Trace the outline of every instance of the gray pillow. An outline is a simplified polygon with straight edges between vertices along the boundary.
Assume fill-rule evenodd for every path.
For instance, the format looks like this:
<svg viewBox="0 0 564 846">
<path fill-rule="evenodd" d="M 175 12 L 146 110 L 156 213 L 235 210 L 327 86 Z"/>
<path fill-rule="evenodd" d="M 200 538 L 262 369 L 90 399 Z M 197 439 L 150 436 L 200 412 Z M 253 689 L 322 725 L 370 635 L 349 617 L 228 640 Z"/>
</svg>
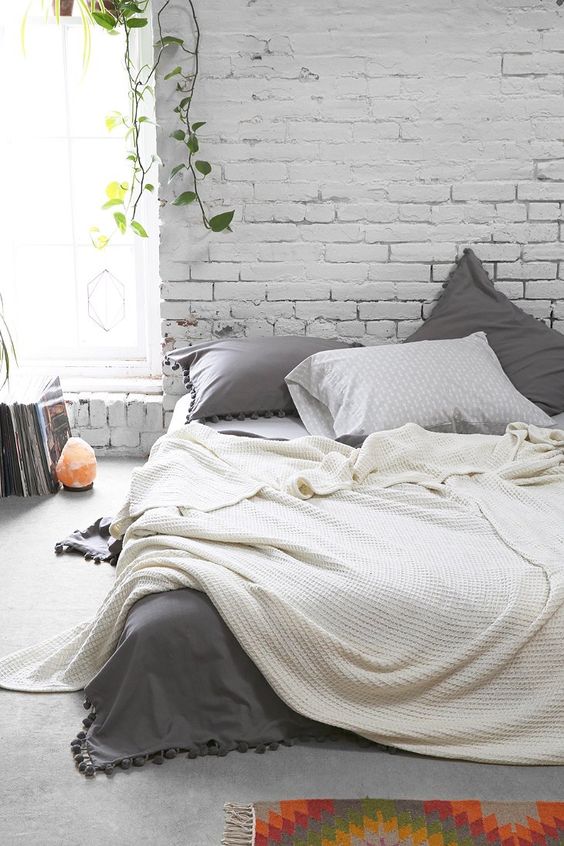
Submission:
<svg viewBox="0 0 564 846">
<path fill-rule="evenodd" d="M 285 378 L 301 418 L 309 433 L 335 438 L 350 434 L 367 435 L 373 432 L 392 429 L 411 423 L 439 432 L 502 434 L 509 423 L 519 421 L 549 428 L 553 425 L 551 418 L 518 392 L 503 371 L 495 354 L 489 346 L 484 333 L 476 333 L 466 338 L 438 341 L 384 345 L 353 350 L 320 352 L 301 363 Z"/>
<path fill-rule="evenodd" d="M 166 360 L 175 369 L 182 366 L 184 373 L 184 382 L 192 397 L 186 420 L 223 417 L 227 419 L 291 414 L 295 412 L 295 407 L 284 380 L 286 375 L 302 361 L 315 353 L 326 350 L 345 349 L 359 344 L 347 344 L 339 341 L 301 336 L 282 336 L 242 339 L 229 339 L 204 342 L 170 352 Z"/>
<path fill-rule="evenodd" d="M 486 333 L 488 342 L 498 357 L 505 372 L 518 391 L 549 414 L 554 415 L 564 411 L 564 336 L 521 310 L 493 285 L 480 261 L 471 250 L 467 249 L 451 275 L 444 291 L 428 319 L 406 342 L 460 338 L 481 331 Z"/>
</svg>

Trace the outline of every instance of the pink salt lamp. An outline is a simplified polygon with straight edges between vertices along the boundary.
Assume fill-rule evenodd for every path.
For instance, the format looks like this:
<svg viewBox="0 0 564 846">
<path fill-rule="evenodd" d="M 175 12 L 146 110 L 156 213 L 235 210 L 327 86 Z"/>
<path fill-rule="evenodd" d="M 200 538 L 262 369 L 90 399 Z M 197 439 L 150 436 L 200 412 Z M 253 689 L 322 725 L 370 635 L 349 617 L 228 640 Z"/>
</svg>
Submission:
<svg viewBox="0 0 564 846">
<path fill-rule="evenodd" d="M 80 437 L 70 437 L 66 443 L 62 451 L 56 466 L 57 478 L 66 490 L 73 491 L 82 491 L 91 489 L 96 475 L 96 459 L 94 451 L 90 445 Z"/>
</svg>

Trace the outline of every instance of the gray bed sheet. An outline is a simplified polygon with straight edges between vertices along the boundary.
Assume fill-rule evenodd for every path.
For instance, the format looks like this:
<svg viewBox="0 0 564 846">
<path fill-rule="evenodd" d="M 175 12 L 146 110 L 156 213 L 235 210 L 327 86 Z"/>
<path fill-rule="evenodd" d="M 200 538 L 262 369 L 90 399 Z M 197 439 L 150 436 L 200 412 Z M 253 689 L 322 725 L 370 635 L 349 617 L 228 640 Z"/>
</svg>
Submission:
<svg viewBox="0 0 564 846">
<path fill-rule="evenodd" d="M 280 743 L 290 745 L 299 740 L 323 740 L 344 735 L 341 731 L 313 721 L 293 711 L 279 698 L 241 647 L 207 596 L 191 588 L 149 595 L 137 602 L 130 612 L 115 652 L 85 689 L 86 703 L 93 711 L 86 719 L 85 738 L 79 738 L 81 749 L 76 752 L 83 773 L 89 766 L 110 772 L 117 763 L 124 768 L 143 765 L 150 757 L 157 763 L 184 750 L 190 758 L 202 755 L 224 755 L 232 751 L 276 749 Z"/>
</svg>

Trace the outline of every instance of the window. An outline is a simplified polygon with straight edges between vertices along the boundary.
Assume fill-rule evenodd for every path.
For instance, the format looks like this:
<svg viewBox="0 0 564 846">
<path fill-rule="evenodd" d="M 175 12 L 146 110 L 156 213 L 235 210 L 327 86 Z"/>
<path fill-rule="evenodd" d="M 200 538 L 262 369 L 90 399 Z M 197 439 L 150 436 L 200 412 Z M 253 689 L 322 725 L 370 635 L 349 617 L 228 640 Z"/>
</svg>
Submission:
<svg viewBox="0 0 564 846">
<path fill-rule="evenodd" d="M 21 52 L 18 20 L 3 32 L 2 63 L 4 129 L 2 133 L 3 191 L 0 266 L 0 289 L 4 296 L 21 364 L 58 371 L 64 377 L 152 377 L 160 373 L 159 319 L 158 314 L 157 199 L 147 192 L 140 218 L 150 234 L 149 240 L 117 233 L 104 251 L 95 250 L 90 239 L 89 228 L 97 224 L 103 232 L 111 231 L 111 214 L 100 210 L 108 182 L 128 180 L 123 135 L 106 131 L 105 116 L 113 110 L 128 111 L 126 75 L 122 62 L 123 41 L 94 28 L 90 63 L 84 74 L 82 64 L 82 26 L 79 18 L 66 18 L 59 25 L 40 19 L 28 20 L 25 57 Z M 151 49 L 150 32 L 139 32 L 139 54 Z"/>
</svg>

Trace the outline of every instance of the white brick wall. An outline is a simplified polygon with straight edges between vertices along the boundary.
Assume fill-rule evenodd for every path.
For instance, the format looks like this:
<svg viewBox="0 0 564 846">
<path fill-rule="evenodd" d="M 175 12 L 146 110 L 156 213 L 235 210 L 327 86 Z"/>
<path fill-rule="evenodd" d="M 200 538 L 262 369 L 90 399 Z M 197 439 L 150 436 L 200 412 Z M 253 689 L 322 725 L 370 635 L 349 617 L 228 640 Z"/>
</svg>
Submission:
<svg viewBox="0 0 564 846">
<path fill-rule="evenodd" d="M 94 447 L 97 453 L 113 452 L 121 454 L 147 456 L 154 443 L 163 432 L 170 421 L 171 415 L 163 413 L 163 397 L 154 395 L 107 393 L 84 393 L 78 394 L 66 394 L 65 399 L 72 433 L 83 438 Z"/>
<path fill-rule="evenodd" d="M 368 344 L 406 338 L 428 314 L 455 259 L 465 246 L 472 246 L 502 290 L 526 310 L 564 332 L 564 244 L 561 221 L 564 198 L 564 11 L 552 0 L 404 0 L 400 3 L 366 0 L 196 0 L 202 30 L 200 83 L 193 107 L 193 119 L 208 121 L 200 132 L 202 156 L 215 166 L 201 190 L 212 211 L 236 208 L 232 234 L 204 234 L 194 208 L 163 207 L 161 235 L 162 327 L 166 350 L 202 338 L 296 333 L 362 339 Z M 160 155 L 169 169 L 177 162 L 178 142 L 173 141 L 169 93 L 174 84 L 160 80 L 157 89 Z M 165 33 L 189 32 L 183 0 L 174 0 Z M 166 371 L 164 407 L 168 413 L 184 389 L 178 376 Z M 160 197 L 169 202 L 186 187 L 181 178 L 168 187 L 163 169 Z M 180 59 L 171 52 L 171 68 Z"/>
</svg>

